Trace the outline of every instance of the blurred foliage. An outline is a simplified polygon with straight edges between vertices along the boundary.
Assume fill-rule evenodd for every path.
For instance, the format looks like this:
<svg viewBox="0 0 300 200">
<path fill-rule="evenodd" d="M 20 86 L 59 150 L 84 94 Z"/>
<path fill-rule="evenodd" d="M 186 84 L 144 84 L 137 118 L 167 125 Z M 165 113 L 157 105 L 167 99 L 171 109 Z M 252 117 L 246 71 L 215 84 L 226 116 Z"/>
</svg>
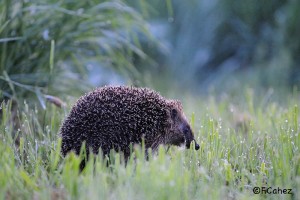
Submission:
<svg viewBox="0 0 300 200">
<path fill-rule="evenodd" d="M 242 3 L 237 3 L 232 0 L 221 1 L 221 7 L 223 10 L 223 14 L 222 23 L 217 27 L 216 31 L 215 40 L 213 41 L 211 61 L 210 59 L 207 65 L 214 67 L 218 66 L 228 58 L 235 57 L 241 63 L 241 67 L 245 67 L 252 62 L 258 47 L 262 45 L 265 49 L 261 56 L 264 60 L 274 56 L 274 47 L 278 41 L 278 34 L 275 34 L 278 30 L 276 18 L 276 14 L 285 2 L 280 0 L 274 1 L 265 1 L 267 0 L 259 1 L 247 0 Z"/>
<path fill-rule="evenodd" d="M 295 1 L 290 1 L 289 5 L 287 7 L 287 18 L 286 23 L 285 38 L 287 45 L 290 50 L 292 58 L 294 62 L 291 71 L 290 83 L 292 84 L 296 83 L 300 86 L 300 41 L 299 37 L 300 33 L 300 2 L 293 0 Z"/>
<path fill-rule="evenodd" d="M 168 36 L 163 39 L 170 42 L 170 53 L 167 59 L 171 70 L 181 83 L 185 83 L 189 86 L 201 84 L 202 88 L 208 88 L 209 85 L 214 84 L 225 78 L 229 78 L 233 75 L 237 75 L 242 71 L 249 68 L 256 72 L 260 77 L 261 69 L 272 64 L 277 63 L 275 67 L 267 67 L 269 71 L 264 78 L 271 80 L 274 79 L 268 87 L 278 84 L 276 80 L 280 79 L 287 74 L 289 78 L 284 84 L 288 87 L 300 83 L 300 69 L 298 73 L 298 67 L 300 62 L 299 55 L 300 44 L 299 13 L 300 5 L 298 1 L 290 0 L 263 1 L 255 0 L 238 1 L 230 0 L 223 1 L 219 0 L 211 1 L 207 0 L 199 1 L 186 1 L 172 0 L 172 17 L 165 11 L 169 9 L 166 4 L 159 4 L 159 1 L 155 1 L 151 4 L 162 14 L 153 13 L 155 20 L 160 19 L 161 24 L 166 24 Z M 277 70 L 279 64 L 280 70 L 285 67 L 284 74 L 272 72 Z"/>
<path fill-rule="evenodd" d="M 147 59 L 147 56 L 140 47 L 139 40 L 140 35 L 150 40 L 147 24 L 139 13 L 121 1 L 98 1 L 94 0 L 84 1 L 57 1 L 51 0 L 43 1 L 33 0 L 35 1 L 3 0 L 0 5 L 0 87 L 4 97 L 18 100 L 22 97 L 28 97 L 35 93 L 41 99 L 43 93 L 51 92 L 56 94 L 85 91 L 90 87 L 87 83 L 87 71 L 91 65 L 108 67 L 113 69 L 132 80 L 136 79 L 140 76 L 138 70 L 133 64 L 133 57 Z"/>
<path fill-rule="evenodd" d="M 233 85 L 225 82 L 234 79 L 252 85 L 268 88 L 283 85 L 289 88 L 300 83 L 300 41 L 299 37 L 300 33 L 300 3 L 295 0 L 278 0 L 272 1 L 246 0 L 242 2 L 231 0 L 204 0 L 200 1 L 194 0 L 187 1 L 173 0 L 154 0 L 150 3 L 144 0 L 102 1 L 91 0 L 87 1 L 57 1 L 51 0 L 35 1 L 2 0 L 0 5 L 0 82 L 1 94 L 8 98 L 18 99 L 27 98 L 35 93 L 40 100 L 47 93 L 57 95 L 64 94 L 77 96 L 83 92 L 91 89 L 91 73 L 95 76 L 107 76 L 100 70 L 94 72 L 91 68 L 105 68 L 112 70 L 125 77 L 129 84 L 160 88 L 178 87 L 174 82 L 185 88 L 202 88 L 206 90 L 213 86 L 219 85 L 222 90 L 225 85 Z M 254 77 L 244 78 L 248 71 Z"/>
</svg>

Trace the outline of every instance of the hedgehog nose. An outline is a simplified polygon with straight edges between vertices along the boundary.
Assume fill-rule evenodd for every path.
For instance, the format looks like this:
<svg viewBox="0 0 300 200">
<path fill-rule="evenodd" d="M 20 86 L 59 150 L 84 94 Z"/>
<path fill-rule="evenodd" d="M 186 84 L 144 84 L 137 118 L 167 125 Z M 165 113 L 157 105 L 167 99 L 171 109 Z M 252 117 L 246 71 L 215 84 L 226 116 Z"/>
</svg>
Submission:
<svg viewBox="0 0 300 200">
<path fill-rule="evenodd" d="M 194 139 L 195 145 L 195 150 L 199 150 L 200 149 L 200 145 L 197 143 L 196 142 Z"/>
<path fill-rule="evenodd" d="M 199 144 L 195 144 L 195 150 L 199 150 L 200 148 Z"/>
</svg>

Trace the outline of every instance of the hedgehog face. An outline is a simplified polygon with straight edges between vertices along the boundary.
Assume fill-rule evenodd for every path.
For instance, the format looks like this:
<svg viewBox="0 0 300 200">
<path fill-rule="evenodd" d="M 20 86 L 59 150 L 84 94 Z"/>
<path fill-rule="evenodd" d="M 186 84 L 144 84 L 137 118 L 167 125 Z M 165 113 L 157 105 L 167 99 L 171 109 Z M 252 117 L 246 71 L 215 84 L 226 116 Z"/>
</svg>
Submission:
<svg viewBox="0 0 300 200">
<path fill-rule="evenodd" d="M 180 108 L 172 108 L 170 112 L 171 122 L 171 128 L 169 138 L 169 142 L 167 143 L 178 146 L 185 145 L 186 148 L 189 149 L 192 141 L 196 142 L 195 143 L 195 148 L 197 151 L 200 147 L 197 143 L 194 138 L 194 136 L 189 124 L 188 123 L 185 116 Z"/>
</svg>

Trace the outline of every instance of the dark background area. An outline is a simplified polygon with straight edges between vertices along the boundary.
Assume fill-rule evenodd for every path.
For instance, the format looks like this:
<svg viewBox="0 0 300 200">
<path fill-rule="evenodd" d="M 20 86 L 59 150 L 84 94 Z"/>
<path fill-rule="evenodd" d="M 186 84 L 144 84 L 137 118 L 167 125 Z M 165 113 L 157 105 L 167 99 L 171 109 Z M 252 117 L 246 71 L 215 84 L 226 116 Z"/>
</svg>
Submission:
<svg viewBox="0 0 300 200">
<path fill-rule="evenodd" d="M 141 0 L 115 1 L 56 1 L 52 0 L 32 1 L 2 0 L 0 4 L 0 77 L 1 99 L 12 99 L 18 102 L 28 98 L 32 104 L 39 102 L 43 106 L 46 95 L 50 94 L 66 100 L 70 97 L 76 97 L 93 88 L 107 84 L 121 84 L 152 87 L 165 94 L 171 91 L 179 96 L 183 92 L 190 92 L 194 95 L 204 95 L 212 91 L 216 94 L 224 94 L 234 95 L 242 92 L 247 88 L 253 88 L 255 92 L 264 94 L 271 89 L 280 97 L 292 92 L 300 83 L 300 2 L 295 0 L 247 0 L 243 1 L 225 0 L 182 1 L 178 0 L 154 1 L 149 2 Z"/>
</svg>

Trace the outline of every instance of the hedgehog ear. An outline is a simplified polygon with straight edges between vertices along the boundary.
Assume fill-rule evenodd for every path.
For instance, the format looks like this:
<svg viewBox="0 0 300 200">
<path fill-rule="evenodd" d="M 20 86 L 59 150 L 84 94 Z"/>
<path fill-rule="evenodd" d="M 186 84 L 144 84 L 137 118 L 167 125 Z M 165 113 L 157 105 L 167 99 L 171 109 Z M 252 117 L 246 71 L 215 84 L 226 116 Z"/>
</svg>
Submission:
<svg viewBox="0 0 300 200">
<path fill-rule="evenodd" d="M 173 108 L 171 111 L 171 118 L 174 119 L 175 119 L 178 113 L 178 111 L 177 110 Z"/>
</svg>

